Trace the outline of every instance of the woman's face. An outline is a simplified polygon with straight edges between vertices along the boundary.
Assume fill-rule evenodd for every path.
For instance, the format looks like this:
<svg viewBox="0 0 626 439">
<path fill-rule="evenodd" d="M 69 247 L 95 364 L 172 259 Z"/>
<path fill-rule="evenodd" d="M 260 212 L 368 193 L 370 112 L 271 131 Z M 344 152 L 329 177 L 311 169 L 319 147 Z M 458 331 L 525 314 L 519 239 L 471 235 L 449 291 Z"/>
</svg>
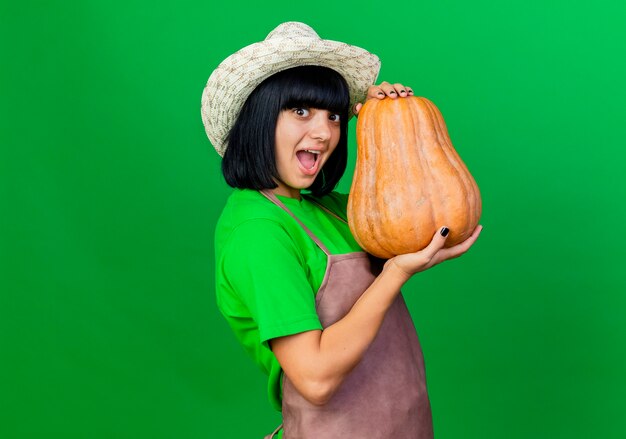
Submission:
<svg viewBox="0 0 626 439">
<path fill-rule="evenodd" d="M 295 108 L 284 110 L 280 113 L 277 121 L 275 141 L 275 152 L 278 177 L 276 181 L 279 187 L 273 190 L 275 194 L 287 196 L 294 198 L 300 198 L 300 190 L 307 188 L 311 185 L 339 142 L 341 131 L 340 115 L 327 110 L 312 108 Z"/>
</svg>

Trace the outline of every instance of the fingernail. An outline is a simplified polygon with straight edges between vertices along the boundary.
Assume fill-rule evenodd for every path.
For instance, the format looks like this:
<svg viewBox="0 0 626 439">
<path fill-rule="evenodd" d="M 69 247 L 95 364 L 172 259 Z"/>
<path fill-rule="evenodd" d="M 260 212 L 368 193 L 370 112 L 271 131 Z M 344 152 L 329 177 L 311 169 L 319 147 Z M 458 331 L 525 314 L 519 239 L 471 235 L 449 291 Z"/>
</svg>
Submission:
<svg viewBox="0 0 626 439">
<path fill-rule="evenodd" d="M 400 93 L 406 93 L 406 91 L 405 90 L 401 90 Z"/>
<path fill-rule="evenodd" d="M 440 232 L 440 234 L 444 237 L 446 237 L 448 235 L 449 231 L 450 230 L 446 227 L 443 227 Z"/>
<path fill-rule="evenodd" d="M 378 92 L 378 95 L 384 95 L 384 93 L 382 92 Z"/>
<path fill-rule="evenodd" d="M 395 91 L 391 91 L 390 94 L 396 94 L 396 92 Z"/>
</svg>

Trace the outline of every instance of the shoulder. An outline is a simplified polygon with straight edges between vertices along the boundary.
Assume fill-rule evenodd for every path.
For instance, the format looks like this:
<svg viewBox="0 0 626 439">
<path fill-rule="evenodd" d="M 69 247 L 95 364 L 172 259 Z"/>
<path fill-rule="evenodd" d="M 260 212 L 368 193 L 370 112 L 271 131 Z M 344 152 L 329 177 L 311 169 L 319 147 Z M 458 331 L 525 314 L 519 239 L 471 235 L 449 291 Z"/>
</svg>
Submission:
<svg viewBox="0 0 626 439">
<path fill-rule="evenodd" d="M 272 225 L 272 223 L 282 223 L 284 220 L 284 213 L 257 191 L 246 189 L 235 189 L 229 197 L 216 225 L 216 233 L 227 233 L 247 223 L 258 223 Z"/>
<path fill-rule="evenodd" d="M 257 191 L 245 189 L 236 189 L 229 198 L 217 222 L 215 232 L 215 252 L 219 254 L 227 248 L 236 247 L 239 253 L 243 250 L 250 251 L 256 248 L 280 245 L 286 246 L 293 239 L 290 239 L 292 225 L 288 214 L 273 204 Z"/>
<path fill-rule="evenodd" d="M 235 189 L 228 198 L 219 221 L 230 219 L 240 221 L 244 221 L 249 219 L 262 218 L 266 218 L 271 219 L 280 218 L 280 209 L 276 209 L 276 206 L 267 199 L 258 191 L 247 189 Z"/>
</svg>

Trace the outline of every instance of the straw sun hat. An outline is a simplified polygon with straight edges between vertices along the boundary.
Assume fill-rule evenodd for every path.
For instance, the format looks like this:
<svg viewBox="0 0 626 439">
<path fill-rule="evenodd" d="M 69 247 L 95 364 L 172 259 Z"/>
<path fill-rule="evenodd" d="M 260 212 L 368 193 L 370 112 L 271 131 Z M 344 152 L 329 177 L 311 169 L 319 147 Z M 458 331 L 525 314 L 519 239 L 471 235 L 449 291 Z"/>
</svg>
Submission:
<svg viewBox="0 0 626 439">
<path fill-rule="evenodd" d="M 368 88 L 376 79 L 381 65 L 378 57 L 361 48 L 340 42 L 321 39 L 313 29 L 304 23 L 294 22 L 286 22 L 275 28 L 263 41 L 247 46 L 225 59 L 213 72 L 209 78 L 202 95 L 201 112 L 206 134 L 218 153 L 223 156 L 227 145 L 226 138 L 248 96 L 263 80 L 276 73 L 296 66 L 313 65 L 328 67 L 340 73 L 349 84 L 351 107 L 365 99 Z"/>
</svg>

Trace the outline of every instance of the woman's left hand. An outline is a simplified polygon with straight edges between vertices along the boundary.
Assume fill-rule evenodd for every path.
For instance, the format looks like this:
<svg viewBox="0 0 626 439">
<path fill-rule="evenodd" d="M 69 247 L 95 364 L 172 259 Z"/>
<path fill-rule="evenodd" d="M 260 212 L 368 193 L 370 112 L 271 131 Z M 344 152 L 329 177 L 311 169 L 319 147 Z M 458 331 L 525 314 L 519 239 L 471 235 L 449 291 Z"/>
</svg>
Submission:
<svg viewBox="0 0 626 439">
<path fill-rule="evenodd" d="M 366 101 L 373 98 L 380 99 L 387 97 L 394 99 L 415 95 L 411 87 L 404 86 L 400 83 L 391 84 L 387 82 L 383 82 L 379 85 L 373 85 L 368 88 L 368 93 L 366 99 Z M 357 103 L 354 108 L 354 113 L 356 116 L 362 107 L 363 103 Z"/>
</svg>

